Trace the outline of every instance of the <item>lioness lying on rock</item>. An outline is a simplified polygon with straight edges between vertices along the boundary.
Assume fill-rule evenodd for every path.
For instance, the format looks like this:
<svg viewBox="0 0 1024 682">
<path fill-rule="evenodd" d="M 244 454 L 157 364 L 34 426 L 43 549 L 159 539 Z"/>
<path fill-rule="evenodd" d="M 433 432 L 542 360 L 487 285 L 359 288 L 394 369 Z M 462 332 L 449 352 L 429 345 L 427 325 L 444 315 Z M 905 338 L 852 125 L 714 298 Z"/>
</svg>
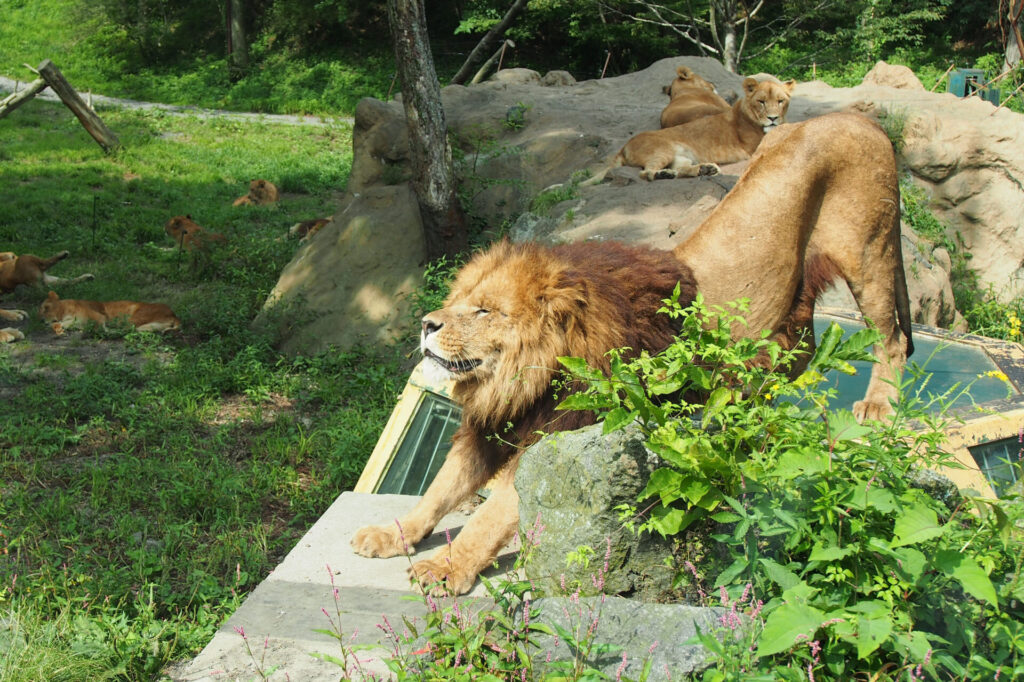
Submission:
<svg viewBox="0 0 1024 682">
<path fill-rule="evenodd" d="M 45 273 L 51 266 L 67 257 L 70 253 L 65 250 L 48 259 L 44 259 L 31 254 L 19 256 L 12 252 L 0 252 L 0 293 L 9 293 L 19 286 L 24 285 L 30 286 L 43 284 L 49 286 L 77 283 L 93 279 L 93 275 L 87 273 L 74 278 L 60 278 Z M 6 343 L 25 338 L 24 334 L 16 329 L 10 327 L 0 330 L 0 343 Z M 20 321 L 28 318 L 26 311 L 0 309 L 0 319 L 8 321 Z"/>
<path fill-rule="evenodd" d="M 883 335 L 865 398 L 853 407 L 858 419 L 880 418 L 891 412 L 900 371 L 912 349 L 908 296 L 901 252 L 898 183 L 894 152 L 886 135 L 876 124 L 856 114 L 831 114 L 782 127 L 765 141 L 733 189 L 691 237 L 668 253 L 610 242 L 585 242 L 552 247 L 502 243 L 473 258 L 458 274 L 443 308 L 422 318 L 421 348 L 429 368 L 440 378 L 454 381 L 453 398 L 463 406 L 463 418 L 443 466 L 415 508 L 400 521 L 360 529 L 350 541 L 356 553 L 371 557 L 391 557 L 409 552 L 434 529 L 439 520 L 491 479 L 492 491 L 448 547 L 409 568 L 421 586 L 458 593 L 470 590 L 478 573 L 490 564 L 518 529 L 518 496 L 512 481 L 523 448 L 538 440 L 538 432 L 574 429 L 593 420 L 589 412 L 555 412 L 558 400 L 551 385 L 560 356 L 577 356 L 607 371 L 607 350 L 617 347 L 656 352 L 667 346 L 674 331 L 668 317 L 655 311 L 679 280 L 682 302 L 690 301 L 698 288 L 710 306 L 749 298 L 748 326 L 735 329 L 733 334 L 758 335 L 767 328 L 781 345 L 791 349 L 802 340 L 813 344 L 812 321 L 815 299 L 821 290 L 840 277 L 848 283 L 862 312 Z"/>
<path fill-rule="evenodd" d="M 718 174 L 718 164 L 736 162 L 749 158 L 768 131 L 784 122 L 795 81 L 780 83 L 771 80 L 758 81 L 748 77 L 743 84 L 745 95 L 725 112 L 696 119 L 681 125 L 654 131 L 641 132 L 629 140 L 615 156 L 609 169 L 580 184 L 584 186 L 600 183 L 611 168 L 627 165 L 642 168 L 640 176 L 648 180 Z"/>
<path fill-rule="evenodd" d="M 678 66 L 676 78 L 663 90 L 670 96 L 670 102 L 661 112 L 660 122 L 662 129 L 686 123 L 707 116 L 714 115 L 728 111 L 730 106 L 716 91 L 714 85 L 697 74 L 690 67 Z"/>
<path fill-rule="evenodd" d="M 140 331 L 166 332 L 180 328 L 180 321 L 165 303 L 148 303 L 124 300 L 104 302 L 88 300 L 66 299 L 62 300 L 51 290 L 40 308 L 40 317 L 49 324 L 57 335 L 63 335 L 67 329 L 82 327 L 91 321 L 101 325 L 117 318 L 124 318 Z"/>
</svg>

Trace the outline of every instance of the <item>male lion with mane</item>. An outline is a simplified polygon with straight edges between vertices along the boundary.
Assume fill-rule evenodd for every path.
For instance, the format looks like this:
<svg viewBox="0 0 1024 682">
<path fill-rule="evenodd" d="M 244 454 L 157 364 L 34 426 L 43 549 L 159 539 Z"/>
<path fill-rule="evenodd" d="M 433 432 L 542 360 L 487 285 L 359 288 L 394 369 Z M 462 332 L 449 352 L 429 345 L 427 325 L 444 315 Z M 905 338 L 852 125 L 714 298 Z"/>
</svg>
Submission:
<svg viewBox="0 0 1024 682">
<path fill-rule="evenodd" d="M 886 134 L 870 120 L 856 114 L 833 114 L 781 127 L 767 138 L 734 188 L 691 236 L 668 253 L 611 243 L 580 243 L 547 248 L 536 245 L 503 243 L 476 257 L 460 271 L 444 307 L 423 317 L 421 350 L 439 376 L 455 380 L 453 396 L 464 408 L 463 419 L 442 469 L 414 509 L 397 524 L 363 527 L 351 540 L 357 554 L 384 558 L 405 553 L 432 531 L 440 519 L 495 475 L 492 492 L 451 544 L 433 557 L 413 564 L 409 572 L 422 585 L 443 581 L 433 588 L 461 594 L 471 588 L 478 573 L 492 562 L 518 528 L 518 497 L 512 482 L 522 448 L 537 440 L 536 432 L 575 429 L 593 420 L 589 413 L 556 413 L 551 383 L 559 356 L 572 355 L 607 369 L 606 351 L 621 346 L 656 352 L 667 346 L 674 332 L 668 317 L 655 312 L 679 280 L 682 304 L 693 299 L 696 285 L 711 305 L 748 298 L 747 324 L 733 333 L 753 335 L 770 328 L 778 342 L 790 349 L 802 340 L 813 345 L 812 320 L 815 297 L 834 279 L 846 280 L 863 314 L 882 334 L 879 362 L 873 368 L 866 396 L 853 407 L 858 420 L 885 417 L 898 393 L 895 383 L 912 346 L 908 298 L 900 244 L 899 193 L 894 153 Z"/>
<path fill-rule="evenodd" d="M 639 133 L 631 138 L 615 156 L 609 168 L 579 185 L 584 186 L 600 183 L 611 169 L 622 166 L 641 167 L 640 177 L 648 180 L 713 175 L 719 172 L 718 164 L 732 163 L 750 158 L 767 132 L 784 122 L 795 81 L 781 83 L 768 79 L 761 81 L 748 77 L 743 82 L 744 96 L 737 100 L 733 106 L 720 113 L 699 118 L 677 126 Z"/>
<path fill-rule="evenodd" d="M 440 581 L 453 593 L 465 593 L 517 531 L 518 498 L 512 482 L 522 449 L 538 440 L 537 431 L 571 430 L 593 422 L 593 415 L 585 412 L 558 412 L 551 382 L 559 368 L 558 356 L 582 357 L 593 366 L 608 368 L 607 350 L 617 348 L 663 350 L 676 332 L 668 315 L 656 313 L 679 282 L 684 304 L 694 297 L 693 277 L 669 252 L 611 242 L 586 242 L 549 247 L 502 242 L 472 259 L 458 274 L 443 308 L 423 317 L 421 347 L 429 370 L 440 379 L 454 379 L 453 398 L 463 406 L 463 418 L 443 466 L 419 503 L 399 524 L 366 527 L 358 531 L 350 542 L 357 553 L 371 557 L 389 557 L 403 554 L 431 532 L 440 519 L 493 478 L 491 493 L 450 545 L 433 558 L 413 563 L 409 572 L 424 586 Z"/>
</svg>

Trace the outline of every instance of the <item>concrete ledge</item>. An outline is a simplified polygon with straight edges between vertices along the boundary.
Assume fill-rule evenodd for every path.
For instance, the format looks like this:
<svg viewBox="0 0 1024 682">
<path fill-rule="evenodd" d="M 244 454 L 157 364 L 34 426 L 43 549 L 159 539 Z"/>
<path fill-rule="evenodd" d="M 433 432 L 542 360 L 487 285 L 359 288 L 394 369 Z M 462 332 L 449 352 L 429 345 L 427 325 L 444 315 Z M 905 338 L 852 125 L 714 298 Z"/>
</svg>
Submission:
<svg viewBox="0 0 1024 682">
<path fill-rule="evenodd" d="M 385 615 L 393 626 L 400 629 L 403 616 L 422 621 L 426 606 L 407 597 L 414 593 L 405 574 L 411 558 L 369 559 L 353 554 L 348 542 L 355 531 L 366 525 L 386 523 L 409 512 L 419 498 L 414 496 L 369 494 L 348 492 L 342 494 L 262 583 L 248 597 L 195 659 L 167 675 L 179 682 L 197 682 L 260 679 L 260 669 L 270 680 L 337 681 L 342 674 L 339 666 L 314 658 L 312 654 L 325 654 L 341 659 L 340 642 L 315 630 L 332 628 L 324 610 L 338 621 L 328 565 L 332 571 L 342 617 L 342 629 L 348 645 L 369 647 L 356 653 L 364 677 L 389 673 L 383 659 L 390 650 L 382 644 L 384 637 L 380 627 Z M 457 511 L 443 518 L 435 533 L 419 544 L 413 560 L 428 555 L 445 544 L 445 528 L 449 528 L 453 537 L 469 516 Z M 479 582 L 469 596 L 486 598 L 486 590 Z M 508 566 L 514 555 L 510 548 L 500 559 Z M 491 574 L 500 575 L 502 569 L 492 569 Z M 236 628 L 244 630 L 245 641 Z"/>
</svg>

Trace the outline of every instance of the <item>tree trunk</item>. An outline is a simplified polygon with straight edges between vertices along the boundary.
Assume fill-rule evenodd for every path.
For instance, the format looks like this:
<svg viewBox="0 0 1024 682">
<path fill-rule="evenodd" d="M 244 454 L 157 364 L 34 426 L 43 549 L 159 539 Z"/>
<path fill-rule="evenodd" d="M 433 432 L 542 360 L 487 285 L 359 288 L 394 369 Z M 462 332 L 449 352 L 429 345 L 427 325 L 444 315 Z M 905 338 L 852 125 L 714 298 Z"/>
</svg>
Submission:
<svg viewBox="0 0 1024 682">
<path fill-rule="evenodd" d="M 516 0 L 500 22 L 490 29 L 471 52 L 464 63 L 451 81 L 452 84 L 463 84 L 477 62 L 485 55 L 488 50 L 492 49 L 498 40 L 505 32 L 519 13 L 526 7 L 528 0 Z"/>
<path fill-rule="evenodd" d="M 434 259 L 443 255 L 453 256 L 468 248 L 466 219 L 456 196 L 456 182 L 439 86 L 429 46 L 423 0 L 388 0 L 387 8 L 409 135 L 413 174 L 412 185 L 419 202 L 428 259 Z"/>
<path fill-rule="evenodd" d="M 233 78 L 240 76 L 249 67 L 249 54 L 244 22 L 244 0 L 227 0 L 228 30 L 228 41 L 229 69 Z"/>
</svg>

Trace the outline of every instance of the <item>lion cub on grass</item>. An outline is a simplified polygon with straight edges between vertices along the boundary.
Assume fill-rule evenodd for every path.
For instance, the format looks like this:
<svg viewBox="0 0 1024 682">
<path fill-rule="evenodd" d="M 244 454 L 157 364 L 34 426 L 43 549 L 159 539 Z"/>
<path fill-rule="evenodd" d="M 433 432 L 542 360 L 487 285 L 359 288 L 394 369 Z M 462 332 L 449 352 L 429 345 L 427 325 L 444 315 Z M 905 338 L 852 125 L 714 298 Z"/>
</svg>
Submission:
<svg viewBox="0 0 1024 682">
<path fill-rule="evenodd" d="M 172 217 L 165 225 L 165 231 L 175 242 L 178 247 L 190 251 L 203 250 L 210 244 L 214 242 L 221 243 L 227 243 L 227 238 L 221 234 L 204 229 L 193 221 L 190 215 Z"/>
<path fill-rule="evenodd" d="M 233 206 L 252 205 L 266 205 L 278 201 L 279 197 L 279 192 L 277 187 L 269 181 L 261 179 L 251 180 L 249 193 L 233 201 Z"/>
<path fill-rule="evenodd" d="M 630 139 L 615 156 L 609 169 L 579 185 L 584 186 L 596 184 L 602 181 L 610 169 L 625 165 L 642 168 L 641 177 L 648 180 L 718 174 L 718 164 L 736 162 L 750 158 L 768 131 L 784 123 L 795 81 L 780 83 L 773 80 L 759 81 L 749 77 L 743 81 L 744 96 L 725 112 L 697 119 L 685 124 L 659 130 L 641 132 Z"/>
<path fill-rule="evenodd" d="M 166 304 L 158 303 L 148 303 L 122 300 L 106 302 L 86 300 L 66 299 L 62 300 L 51 290 L 40 308 L 40 317 L 49 324 L 57 335 L 63 335 L 65 330 L 75 327 L 81 327 L 91 321 L 102 325 L 117 318 L 125 318 L 140 331 L 164 332 L 179 329 L 180 321 Z"/>
</svg>

